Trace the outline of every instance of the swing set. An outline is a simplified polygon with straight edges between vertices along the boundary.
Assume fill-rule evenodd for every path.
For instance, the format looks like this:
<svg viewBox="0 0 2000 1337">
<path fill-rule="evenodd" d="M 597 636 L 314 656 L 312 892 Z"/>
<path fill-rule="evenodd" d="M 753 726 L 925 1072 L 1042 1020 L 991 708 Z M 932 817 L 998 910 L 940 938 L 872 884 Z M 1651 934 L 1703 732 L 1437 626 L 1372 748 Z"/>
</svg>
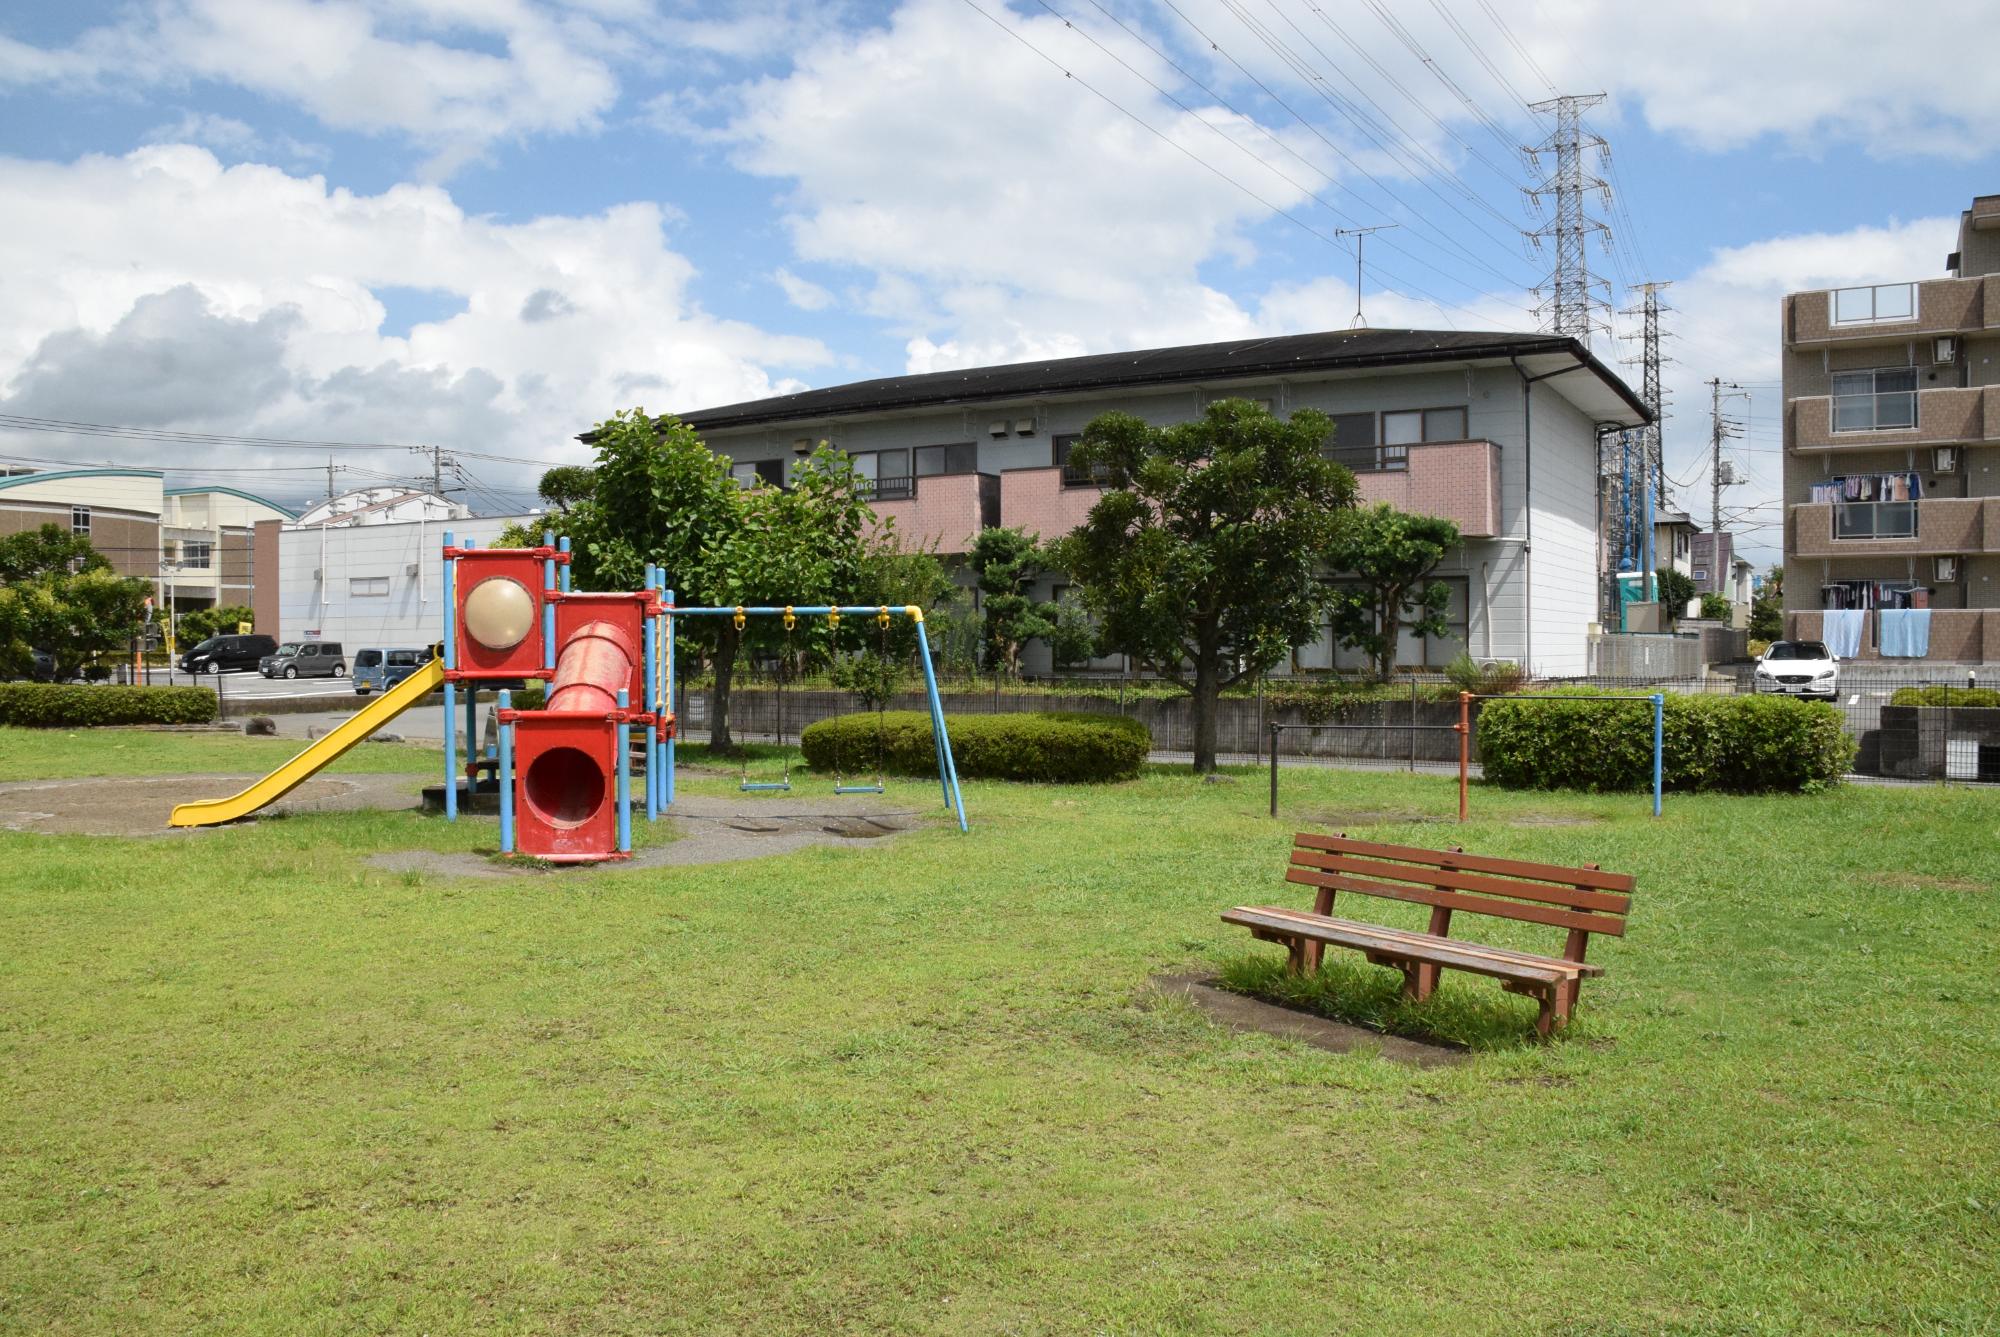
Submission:
<svg viewBox="0 0 2000 1337">
<path fill-rule="evenodd" d="M 672 590 L 665 591 L 666 651 L 664 655 L 665 699 L 672 702 L 678 617 L 728 617 L 740 633 L 752 617 L 779 617 L 785 636 L 778 680 L 777 735 L 784 767 L 782 780 L 751 780 L 746 757 L 739 774 L 739 792 L 790 792 L 793 788 L 791 747 L 787 735 L 786 695 L 794 661 L 794 636 L 801 617 L 826 617 L 829 630 L 838 632 L 842 616 L 873 616 L 877 625 L 883 659 L 887 659 L 891 626 L 897 616 L 909 618 L 917 633 L 919 662 L 922 668 L 944 805 L 954 813 L 962 831 L 969 829 L 931 658 L 922 610 L 918 606 L 710 607 L 675 607 Z M 884 793 L 886 789 L 886 693 L 877 693 L 876 772 L 874 782 L 849 784 L 836 747 L 834 794 Z M 665 800 L 670 803 L 674 790 L 675 740 L 671 732 L 665 742 Z"/>
</svg>

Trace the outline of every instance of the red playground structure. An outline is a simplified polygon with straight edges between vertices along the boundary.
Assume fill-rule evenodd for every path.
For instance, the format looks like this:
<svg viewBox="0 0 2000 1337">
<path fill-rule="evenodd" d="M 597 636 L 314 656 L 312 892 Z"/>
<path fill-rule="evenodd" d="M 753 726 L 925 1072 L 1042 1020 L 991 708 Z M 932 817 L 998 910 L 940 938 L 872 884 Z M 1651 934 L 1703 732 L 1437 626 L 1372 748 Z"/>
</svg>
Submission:
<svg viewBox="0 0 2000 1337">
<path fill-rule="evenodd" d="M 564 864 L 628 858 L 631 850 L 631 738 L 636 727 L 644 742 L 647 817 L 655 820 L 664 804 L 659 763 L 674 722 L 664 703 L 661 624 L 666 611 L 657 571 L 647 568 L 645 589 L 628 593 L 579 593 L 570 591 L 568 542 L 548 535 L 539 548 L 507 549 L 456 545 L 445 535 L 445 673 L 446 760 L 445 817 L 457 819 L 459 770 L 454 696 L 461 685 L 467 687 L 465 786 L 472 793 L 481 769 L 497 770 L 502 852 Z M 509 690 L 499 693 L 497 757 L 481 758 L 475 743 L 474 695 L 480 682 L 529 680 L 549 680 L 543 709 L 514 710 Z"/>
</svg>

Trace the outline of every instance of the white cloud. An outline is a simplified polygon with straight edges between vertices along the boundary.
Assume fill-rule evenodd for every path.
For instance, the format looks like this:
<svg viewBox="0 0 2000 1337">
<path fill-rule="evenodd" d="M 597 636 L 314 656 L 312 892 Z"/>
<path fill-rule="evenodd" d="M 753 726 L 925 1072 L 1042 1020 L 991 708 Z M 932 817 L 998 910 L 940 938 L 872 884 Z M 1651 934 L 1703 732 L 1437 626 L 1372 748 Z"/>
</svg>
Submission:
<svg viewBox="0 0 2000 1337">
<path fill-rule="evenodd" d="M 818 311 L 830 307 L 835 300 L 833 294 L 824 287 L 803 278 L 782 267 L 773 273 L 772 279 L 782 289 L 788 302 L 803 311 Z"/>
<path fill-rule="evenodd" d="M 1636 5 L 1593 0 L 1541 0 L 1542 21 L 1520 32 L 1565 87 L 1604 87 L 1637 105 L 1652 127 L 1708 149 L 1734 148 L 1772 134 L 1808 151 L 1832 143 L 1854 143 L 1879 156 L 1971 158 L 1987 153 L 2000 137 L 2000 82 L 1991 78 L 1993 53 L 2000 41 L 2000 10 L 1981 0 L 1946 0 L 1900 15 L 1863 0 L 1823 0 L 1806 8 L 1790 4 L 1746 4 L 1738 0 L 1677 0 L 1674 4 Z"/>
<path fill-rule="evenodd" d="M 636 202 L 585 217 L 549 216 L 511 225 L 466 215 L 440 187 L 398 186 L 378 195 L 360 195 L 261 165 L 224 166 L 203 149 L 168 145 L 63 165 L 0 158 L 0 195 L 14 202 L 0 240 L 0 271 L 12 275 L 0 323 L 0 402 L 9 412 L 255 435 L 370 441 L 419 441 L 549 461 L 578 457 L 573 434 L 640 394 L 656 412 L 754 398 L 799 387 L 765 368 L 820 366 L 829 356 L 821 345 L 708 315 L 687 295 L 693 268 L 665 245 L 660 207 Z M 385 310 L 376 289 L 419 288 L 458 297 L 465 309 L 392 338 L 382 333 Z M 158 461 L 161 447 L 94 441 L 62 450 Z"/>
<path fill-rule="evenodd" d="M 328 126 L 362 133 L 402 133 L 433 152 L 432 173 L 442 176 L 506 136 L 593 131 L 619 94 L 611 59 L 630 50 L 635 40 L 582 15 L 554 12 L 517 0 L 477 4 L 446 0 L 388 9 L 360 0 L 157 0 L 114 23 L 87 31 L 66 49 L 40 49 L 0 38 L 0 82 L 104 90 L 215 79 L 298 106 Z M 469 34 L 503 48 L 499 53 L 444 41 Z"/>
</svg>

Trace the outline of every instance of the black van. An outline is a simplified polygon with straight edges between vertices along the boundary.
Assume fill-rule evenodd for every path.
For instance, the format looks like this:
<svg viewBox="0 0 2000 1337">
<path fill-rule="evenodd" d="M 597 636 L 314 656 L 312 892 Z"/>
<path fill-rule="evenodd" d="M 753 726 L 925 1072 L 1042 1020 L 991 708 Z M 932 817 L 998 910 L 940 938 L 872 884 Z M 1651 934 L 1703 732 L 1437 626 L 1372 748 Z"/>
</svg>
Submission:
<svg viewBox="0 0 2000 1337">
<path fill-rule="evenodd" d="M 266 635 L 216 635 L 204 640 L 183 654 L 178 665 L 189 674 L 218 674 L 224 671 L 255 670 L 264 656 L 274 653 L 277 647 L 274 638 Z"/>
</svg>

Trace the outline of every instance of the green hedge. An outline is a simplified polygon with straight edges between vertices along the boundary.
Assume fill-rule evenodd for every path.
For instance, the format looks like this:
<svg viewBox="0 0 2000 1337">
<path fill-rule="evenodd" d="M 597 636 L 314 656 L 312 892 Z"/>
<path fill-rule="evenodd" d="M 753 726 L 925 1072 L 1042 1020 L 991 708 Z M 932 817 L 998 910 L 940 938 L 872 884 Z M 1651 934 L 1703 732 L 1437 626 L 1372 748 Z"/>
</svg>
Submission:
<svg viewBox="0 0 2000 1337">
<path fill-rule="evenodd" d="M 0 685 L 0 725 L 51 728 L 148 724 L 196 724 L 214 722 L 217 712 L 217 696 L 206 688 L 14 683 Z"/>
<path fill-rule="evenodd" d="M 1125 780 L 1136 777 L 1151 747 L 1150 731 L 1139 721 L 1122 716 L 1081 713 L 1038 712 L 946 717 L 957 773 L 962 777 L 1057 783 L 1089 783 Z M 929 714 L 916 711 L 893 711 L 881 715 L 861 713 L 821 721 L 807 727 L 800 737 L 805 760 L 816 770 L 861 773 L 875 768 L 879 740 L 884 769 L 895 774 L 930 775 L 936 772 L 935 744 Z"/>
<path fill-rule="evenodd" d="M 1892 695 L 1890 704 L 1894 706 L 1973 708 L 2000 708 L 2000 689 L 1939 686 L 1898 688 Z"/>
<path fill-rule="evenodd" d="M 1663 722 L 1663 780 L 1665 787 L 1681 791 L 1810 792 L 1839 781 L 1852 763 L 1855 746 L 1834 706 L 1778 696 L 1671 696 L 1666 697 Z M 1652 705 L 1643 701 L 1502 700 L 1486 701 L 1476 728 L 1485 777 L 1509 788 L 1607 790 L 1649 789 L 1652 781 Z M 1564 692 L 1584 699 L 1597 693 Z"/>
</svg>

